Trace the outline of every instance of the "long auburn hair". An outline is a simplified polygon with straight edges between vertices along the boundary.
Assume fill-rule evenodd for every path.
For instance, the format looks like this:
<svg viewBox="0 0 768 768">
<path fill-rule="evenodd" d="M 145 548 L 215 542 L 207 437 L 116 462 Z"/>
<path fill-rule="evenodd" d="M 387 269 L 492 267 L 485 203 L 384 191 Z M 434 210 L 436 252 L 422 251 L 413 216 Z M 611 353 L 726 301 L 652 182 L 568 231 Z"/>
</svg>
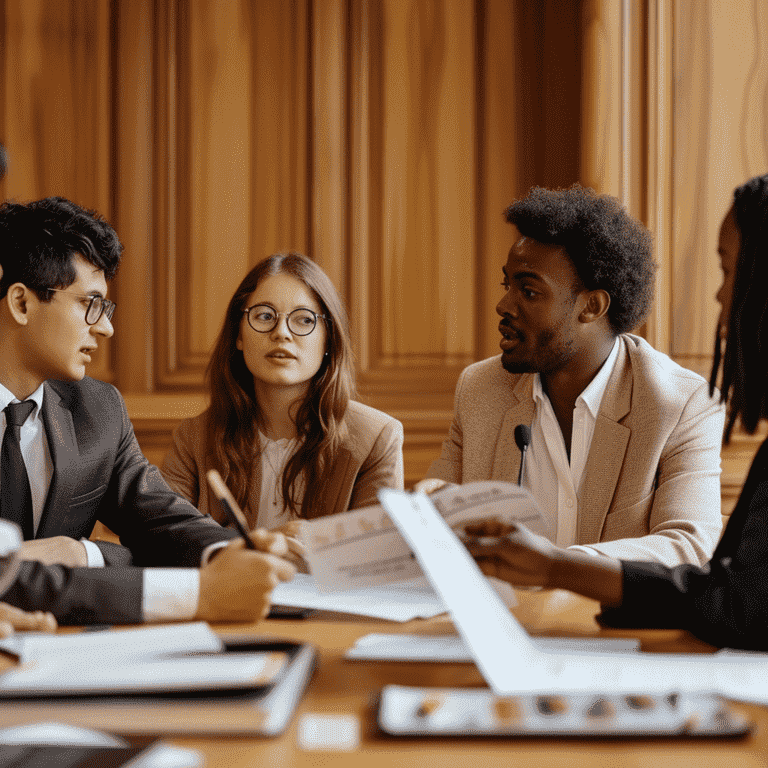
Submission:
<svg viewBox="0 0 768 768">
<path fill-rule="evenodd" d="M 734 191 L 734 215 L 741 239 L 726 339 L 724 357 L 722 353 L 720 328 L 716 333 L 714 358 L 709 391 L 713 392 L 722 363 L 721 402 L 728 401 L 728 413 L 723 441 L 728 444 L 735 423 L 739 418 L 744 429 L 751 435 L 755 432 L 760 420 L 768 415 L 768 179 L 764 175 L 751 179 Z"/>
<path fill-rule="evenodd" d="M 320 304 L 327 328 L 326 355 L 311 382 L 306 397 L 299 407 L 295 418 L 299 447 L 286 464 L 282 479 L 283 502 L 293 517 L 309 518 L 319 507 L 330 478 L 327 469 L 331 465 L 345 434 L 343 420 L 349 402 L 356 394 L 347 313 L 332 282 L 319 266 L 303 254 L 292 251 L 271 255 L 254 266 L 242 281 L 229 303 L 223 324 L 207 368 L 207 380 L 210 392 L 210 406 L 207 419 L 207 452 L 243 510 L 249 507 L 248 483 L 254 462 L 260 459 L 261 449 L 258 431 L 265 423 L 255 395 L 253 376 L 245 364 L 243 353 L 235 347 L 248 299 L 264 278 L 278 274 L 290 275 L 304 284 Z M 304 472 L 304 492 L 300 507 L 297 501 L 299 475 Z"/>
</svg>

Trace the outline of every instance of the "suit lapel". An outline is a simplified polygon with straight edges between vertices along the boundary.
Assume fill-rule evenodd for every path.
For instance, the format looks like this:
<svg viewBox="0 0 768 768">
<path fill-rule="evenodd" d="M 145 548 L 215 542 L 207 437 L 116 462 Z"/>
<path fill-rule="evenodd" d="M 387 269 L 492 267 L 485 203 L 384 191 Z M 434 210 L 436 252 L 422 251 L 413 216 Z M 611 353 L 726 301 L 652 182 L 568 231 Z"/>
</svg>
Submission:
<svg viewBox="0 0 768 768">
<path fill-rule="evenodd" d="M 533 376 L 522 376 L 513 391 L 515 404 L 507 410 L 499 432 L 495 448 L 491 478 L 497 480 L 503 480 L 516 483 L 520 465 L 521 456 L 514 437 L 514 429 L 521 424 L 530 425 L 533 419 L 534 411 L 534 402 L 532 397 L 533 381 Z"/>
<path fill-rule="evenodd" d="M 48 531 L 47 526 L 49 518 L 54 521 L 60 517 L 56 510 L 68 509 L 77 481 L 76 469 L 79 459 L 79 451 L 71 412 L 63 403 L 59 394 L 46 382 L 43 406 L 43 418 L 48 446 L 53 466 L 53 472 L 50 485 L 36 537 L 40 538 L 56 534 L 54 530 Z"/>
<path fill-rule="evenodd" d="M 612 501 L 623 465 L 630 436 L 631 430 L 619 422 L 630 412 L 632 396 L 633 377 L 625 344 L 622 340 L 617 359 L 602 400 L 594 431 L 579 497 L 579 510 L 577 532 L 577 544 L 586 544 L 599 542 L 604 522 Z"/>
</svg>

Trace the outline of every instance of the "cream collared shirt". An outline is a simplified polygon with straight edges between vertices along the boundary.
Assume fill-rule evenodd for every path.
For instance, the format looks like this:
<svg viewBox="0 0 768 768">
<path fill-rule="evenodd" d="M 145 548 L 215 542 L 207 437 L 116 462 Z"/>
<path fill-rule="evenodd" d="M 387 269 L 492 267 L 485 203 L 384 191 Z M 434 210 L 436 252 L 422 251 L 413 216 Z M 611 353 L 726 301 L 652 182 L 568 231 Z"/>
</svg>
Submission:
<svg viewBox="0 0 768 768">
<path fill-rule="evenodd" d="M 574 410 L 570 458 L 569 462 L 563 436 L 549 399 L 542 387 L 539 373 L 534 377 L 533 396 L 535 407 L 531 431 L 531 443 L 526 456 L 523 484 L 535 497 L 543 514 L 543 521 L 530 527 L 560 547 L 575 545 L 577 532 L 578 497 L 602 399 L 618 356 L 619 342 L 618 337 L 610 354 L 597 374 L 577 399 Z M 589 547 L 580 549 L 595 554 Z"/>
</svg>

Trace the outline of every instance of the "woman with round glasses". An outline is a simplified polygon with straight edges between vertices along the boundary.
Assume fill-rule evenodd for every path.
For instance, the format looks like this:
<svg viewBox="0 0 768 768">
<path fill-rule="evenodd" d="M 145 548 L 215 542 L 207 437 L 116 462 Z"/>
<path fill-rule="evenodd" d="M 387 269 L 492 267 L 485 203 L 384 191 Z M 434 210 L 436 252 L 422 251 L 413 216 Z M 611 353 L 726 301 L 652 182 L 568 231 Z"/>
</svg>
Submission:
<svg viewBox="0 0 768 768">
<path fill-rule="evenodd" d="M 171 487 L 223 524 L 224 518 L 204 478 L 210 469 L 218 470 L 244 512 L 251 527 L 279 528 L 294 535 L 298 518 L 308 519 L 377 503 L 376 491 L 381 487 L 403 488 L 402 425 L 390 416 L 354 401 L 354 379 L 346 312 L 330 279 L 314 262 L 300 253 L 274 254 L 256 265 L 244 278 L 230 302 L 206 373 L 212 401 L 207 411 L 177 427 L 172 448 L 161 469 Z"/>
</svg>

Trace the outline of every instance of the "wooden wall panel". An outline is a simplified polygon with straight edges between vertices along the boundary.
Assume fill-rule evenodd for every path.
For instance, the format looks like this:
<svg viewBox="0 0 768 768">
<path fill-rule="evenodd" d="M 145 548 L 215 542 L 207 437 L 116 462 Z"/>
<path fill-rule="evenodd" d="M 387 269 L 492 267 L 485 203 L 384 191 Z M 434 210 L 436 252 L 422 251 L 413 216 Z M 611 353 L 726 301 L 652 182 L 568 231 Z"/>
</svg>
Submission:
<svg viewBox="0 0 768 768">
<path fill-rule="evenodd" d="M 0 193 L 24 199 L 62 193 L 112 218 L 126 246 L 124 265 L 112 291 L 118 302 L 115 338 L 91 371 L 114 382 L 127 394 L 140 436 L 157 456 L 178 417 L 204 405 L 203 372 L 230 293 L 250 266 L 273 251 L 296 248 L 315 258 L 331 275 L 349 306 L 362 399 L 404 420 L 408 482 L 418 479 L 434 457 L 450 420 L 454 382 L 463 365 L 498 352 L 499 272 L 515 233 L 502 220 L 503 209 L 532 185 L 561 186 L 580 180 L 617 195 L 654 231 L 660 268 L 658 298 L 645 335 L 692 369 L 708 369 L 718 275 L 715 247 L 718 226 L 735 185 L 766 168 L 766 35 L 768 12 L 763 4 L 708 0 L 693 5 L 676 0 L 261 0 L 5 0 L 1 1 L 0 122 L 13 165 Z"/>
<path fill-rule="evenodd" d="M 367 228 L 368 237 L 352 242 L 349 258 L 353 289 L 350 296 L 360 310 L 362 300 L 368 308 L 366 336 L 355 335 L 361 350 L 360 387 L 372 402 L 396 411 L 412 408 L 416 402 L 427 407 L 447 407 L 458 370 L 473 359 L 475 335 L 475 196 L 475 114 L 461 106 L 474 104 L 474 36 L 457 32 L 474 26 L 472 3 L 404 2 L 384 3 L 363 33 L 381 30 L 369 71 L 382 73 L 378 78 L 353 82 L 351 100 L 356 106 L 353 119 L 370 125 L 372 112 L 381 123 L 381 130 L 366 136 L 357 124 L 354 135 L 362 145 L 353 147 L 353 154 L 366 153 L 371 162 L 353 169 L 355 184 L 374 191 L 359 203 L 350 199 L 350 217 Z"/>
<path fill-rule="evenodd" d="M 2 76 L 3 86 L 2 139 L 10 155 L 9 173 L 1 188 L 3 196 L 24 201 L 55 195 L 67 197 L 86 207 L 96 209 L 108 217 L 111 213 L 112 181 L 110 174 L 111 129 L 110 66 L 110 20 L 108 0 L 63 0 L 53 3 L 42 0 L 6 0 L 3 5 Z M 91 370 L 100 378 L 113 379 L 109 342 L 102 342 L 94 359 Z"/>
<path fill-rule="evenodd" d="M 684 365 L 707 374 L 711 364 L 715 325 L 720 310 L 713 298 L 721 282 L 716 246 L 720 224 L 732 201 L 732 189 L 751 177 L 768 171 L 768 117 L 765 108 L 768 91 L 768 7 L 763 3 L 742 3 L 737 0 L 709 1 L 692 6 L 684 3 L 676 4 L 674 63 L 676 85 L 674 145 L 674 197 L 673 286 L 669 311 L 673 356 Z"/>
</svg>

